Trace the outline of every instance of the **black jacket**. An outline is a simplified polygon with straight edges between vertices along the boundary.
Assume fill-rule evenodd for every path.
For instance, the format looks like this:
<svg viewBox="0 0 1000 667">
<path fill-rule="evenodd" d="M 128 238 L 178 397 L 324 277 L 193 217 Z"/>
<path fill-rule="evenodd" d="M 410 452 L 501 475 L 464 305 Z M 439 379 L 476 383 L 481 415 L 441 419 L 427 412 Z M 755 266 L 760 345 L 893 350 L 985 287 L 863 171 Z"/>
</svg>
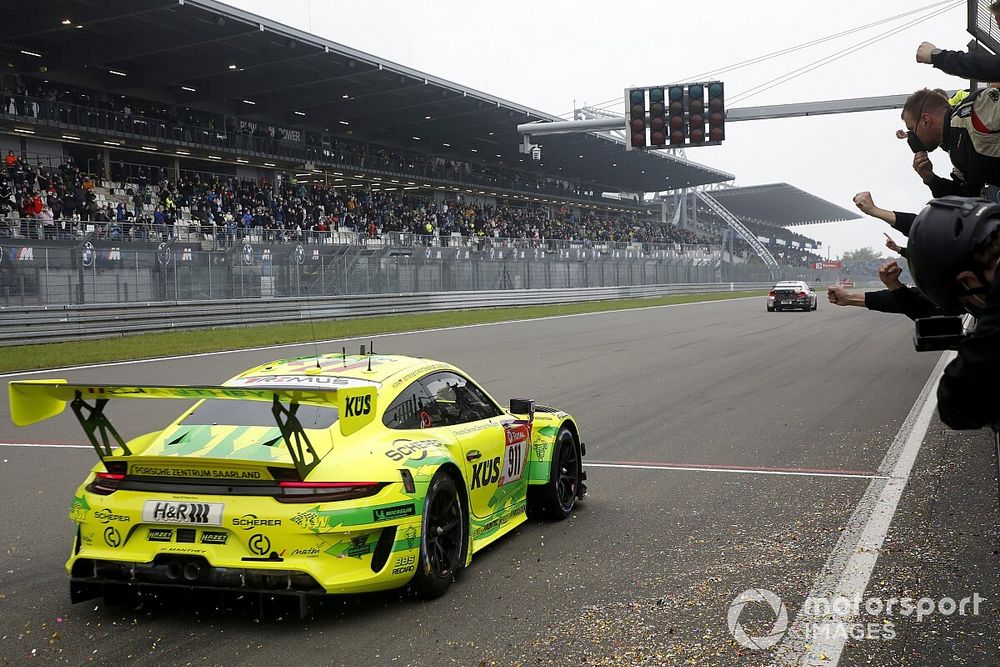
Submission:
<svg viewBox="0 0 1000 667">
<path fill-rule="evenodd" d="M 866 308 L 872 311 L 903 314 L 912 319 L 916 319 L 941 314 L 936 307 L 929 301 L 914 287 L 904 287 L 896 290 L 883 290 L 865 293 L 864 299 Z"/>
<path fill-rule="evenodd" d="M 975 331 L 959 344 L 958 357 L 946 367 L 937 391 L 939 415 L 944 423 L 954 429 L 976 429 L 996 422 L 1000 417 L 1000 395 L 997 391 L 997 383 L 1000 378 L 1000 282 L 998 282 L 987 297 L 987 306 L 978 318 Z"/>
<path fill-rule="evenodd" d="M 932 56 L 932 66 L 948 74 L 968 79 L 989 82 L 1000 82 L 1000 58 L 991 54 L 972 54 L 960 51 L 942 50 L 939 54 Z"/>
<path fill-rule="evenodd" d="M 977 197 L 986 184 L 1000 185 L 1000 102 L 1000 89 L 990 88 L 979 90 L 971 94 L 956 107 L 947 111 L 944 120 L 943 139 L 940 147 L 948 153 L 954 168 L 951 178 L 947 179 L 935 175 L 928 185 L 934 197 L 953 195 Z M 979 131 L 976 127 L 985 128 L 987 131 Z"/>
</svg>

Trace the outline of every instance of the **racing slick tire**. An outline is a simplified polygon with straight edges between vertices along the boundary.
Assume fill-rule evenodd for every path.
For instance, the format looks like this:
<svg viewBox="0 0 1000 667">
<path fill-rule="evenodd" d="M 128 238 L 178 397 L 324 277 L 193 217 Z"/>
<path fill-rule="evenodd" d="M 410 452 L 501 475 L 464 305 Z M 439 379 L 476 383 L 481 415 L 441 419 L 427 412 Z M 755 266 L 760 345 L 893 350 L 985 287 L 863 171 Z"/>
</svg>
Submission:
<svg viewBox="0 0 1000 667">
<path fill-rule="evenodd" d="M 775 307 L 773 306 L 766 306 L 767 313 L 768 312 L 773 312 L 775 311 Z"/>
<path fill-rule="evenodd" d="M 461 559 L 466 535 L 467 523 L 461 497 L 452 476 L 439 470 L 431 480 L 425 499 L 420 542 L 420 553 L 416 571 L 409 585 L 419 598 L 430 599 L 441 596 L 451 584 L 462 564 Z"/>
<path fill-rule="evenodd" d="M 567 427 L 562 427 L 557 434 L 554 445 L 549 481 L 544 485 L 528 486 L 527 505 L 529 514 L 533 517 L 543 517 L 558 521 L 567 518 L 575 506 L 583 478 L 581 449 L 572 432 Z"/>
<path fill-rule="evenodd" d="M 818 298 L 812 305 L 811 311 L 817 311 L 818 307 Z"/>
</svg>

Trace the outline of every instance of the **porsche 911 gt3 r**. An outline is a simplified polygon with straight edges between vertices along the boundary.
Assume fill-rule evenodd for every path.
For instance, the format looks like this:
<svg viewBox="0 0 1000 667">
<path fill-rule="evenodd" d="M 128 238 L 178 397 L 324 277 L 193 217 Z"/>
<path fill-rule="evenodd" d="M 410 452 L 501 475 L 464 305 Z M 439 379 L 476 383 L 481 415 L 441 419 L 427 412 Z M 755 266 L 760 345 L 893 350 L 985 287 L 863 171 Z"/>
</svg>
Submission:
<svg viewBox="0 0 1000 667">
<path fill-rule="evenodd" d="M 507 411 L 458 368 L 442 362 L 392 355 L 334 355 L 275 361 L 249 370 L 220 386 L 70 384 L 63 380 L 10 382 L 11 419 L 22 427 L 60 414 L 68 402 L 100 459 L 77 491 L 69 513 L 77 529 L 67 567 L 74 602 L 131 587 L 179 587 L 307 596 L 382 590 L 408 585 L 427 598 L 444 593 L 458 569 L 470 563 L 474 554 L 524 522 L 528 514 L 564 519 L 586 493 L 583 446 L 575 420 L 564 412 L 515 398 Z M 108 404 L 121 411 L 120 399 L 165 399 L 198 400 L 165 428 L 125 441 L 113 425 Z"/>
</svg>

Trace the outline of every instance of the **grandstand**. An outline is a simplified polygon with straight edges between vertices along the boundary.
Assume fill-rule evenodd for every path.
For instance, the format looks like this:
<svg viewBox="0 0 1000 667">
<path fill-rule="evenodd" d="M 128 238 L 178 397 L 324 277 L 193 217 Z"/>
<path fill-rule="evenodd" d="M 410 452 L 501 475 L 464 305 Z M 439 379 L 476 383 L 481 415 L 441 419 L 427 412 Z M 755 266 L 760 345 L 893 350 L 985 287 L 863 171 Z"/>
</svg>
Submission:
<svg viewBox="0 0 1000 667">
<path fill-rule="evenodd" d="M 726 225 L 695 205 L 670 218 L 646 205 L 643 193 L 686 190 L 731 181 L 734 176 L 668 153 L 626 152 L 614 138 L 596 133 L 547 137 L 543 161 L 518 153 L 517 124 L 558 118 L 208 0 L 118 0 L 89 4 L 30 4 L 0 0 L 0 8 L 18 30 L 3 45 L 10 67 L 0 80 L 0 151 L 9 158 L 0 180 L 1 234 L 23 244 L 196 243 L 197 252 L 230 251 L 239 244 L 315 243 L 384 249 L 385 256 L 411 252 L 413 247 L 459 245 L 479 250 L 502 241 L 508 248 L 525 240 L 537 248 L 640 249 L 648 257 L 701 252 L 719 279 Z M 782 211 L 809 197 L 813 209 L 838 208 L 787 186 L 770 199 Z M 813 244 L 791 237 L 778 257 L 788 265 L 808 261 Z M 725 261 L 754 264 L 754 254 L 741 245 Z M 785 225 L 766 213 L 749 214 L 748 225 Z M 734 206 L 750 198 L 728 196 Z"/>
</svg>

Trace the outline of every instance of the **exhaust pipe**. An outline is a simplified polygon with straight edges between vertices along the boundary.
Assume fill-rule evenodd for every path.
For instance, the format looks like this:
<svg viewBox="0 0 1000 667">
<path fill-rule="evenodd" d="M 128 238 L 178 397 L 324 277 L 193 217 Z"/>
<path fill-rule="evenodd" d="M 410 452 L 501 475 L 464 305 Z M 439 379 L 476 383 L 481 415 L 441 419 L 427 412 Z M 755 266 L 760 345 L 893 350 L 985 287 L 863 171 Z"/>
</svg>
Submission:
<svg viewBox="0 0 1000 667">
<path fill-rule="evenodd" d="M 181 564 L 176 561 L 172 561 L 166 565 L 166 574 L 167 578 L 173 581 L 179 579 L 182 575 L 182 568 Z"/>
<path fill-rule="evenodd" d="M 199 578 L 201 571 L 201 566 L 196 563 L 187 563 L 183 568 L 183 576 L 188 581 L 194 581 Z"/>
</svg>

